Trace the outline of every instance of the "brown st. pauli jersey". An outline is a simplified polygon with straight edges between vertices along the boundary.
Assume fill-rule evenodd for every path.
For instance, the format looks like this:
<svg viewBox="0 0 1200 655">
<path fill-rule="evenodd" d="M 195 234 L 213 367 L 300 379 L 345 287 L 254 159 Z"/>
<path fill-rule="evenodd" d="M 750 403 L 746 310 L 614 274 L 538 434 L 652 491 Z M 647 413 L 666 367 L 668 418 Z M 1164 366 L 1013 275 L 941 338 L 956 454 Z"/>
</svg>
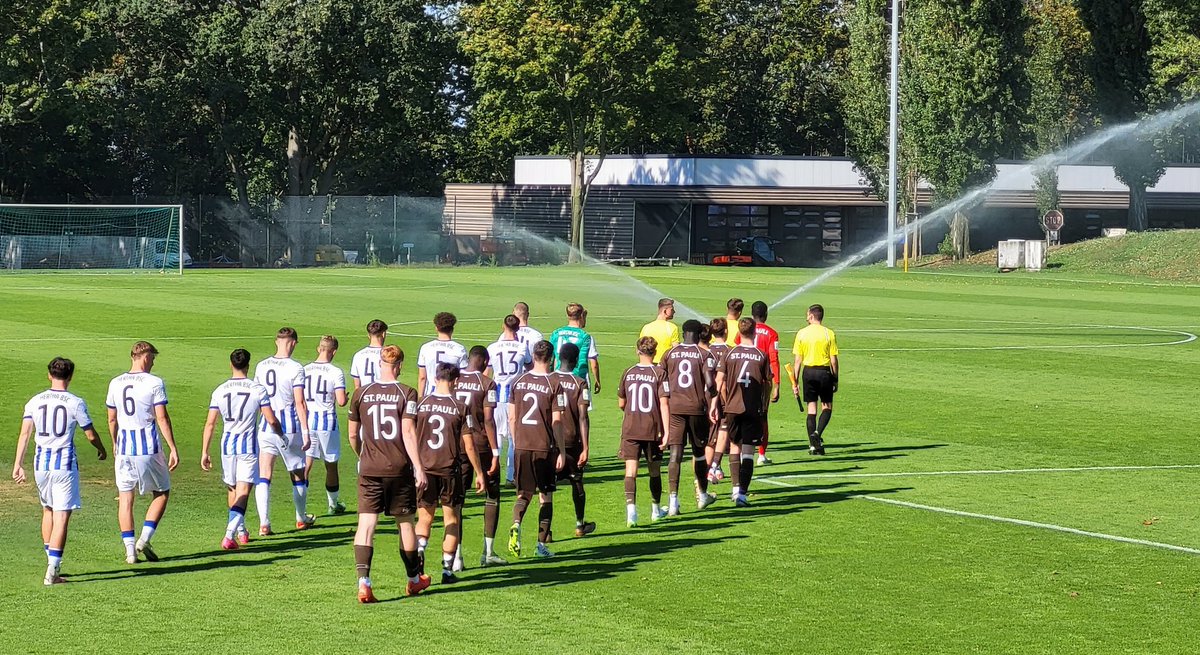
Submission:
<svg viewBox="0 0 1200 655">
<path fill-rule="evenodd" d="M 720 391 L 723 404 L 724 413 L 728 415 L 745 414 L 758 415 L 764 412 L 764 390 L 773 381 L 768 356 L 753 345 L 739 345 L 730 350 L 724 359 L 721 370 L 724 374 L 723 387 Z"/>
<path fill-rule="evenodd" d="M 514 445 L 517 450 L 537 452 L 551 452 L 554 446 L 553 412 L 565 409 L 566 398 L 558 381 L 550 374 L 541 374 L 528 372 L 521 375 L 512 386 L 509 411 L 510 419 L 515 417 L 515 428 L 513 432 Z"/>
<path fill-rule="evenodd" d="M 448 395 L 440 395 L 435 392 L 424 397 L 418 403 L 413 417 L 418 445 L 419 456 L 426 472 L 433 475 L 448 476 L 457 471 L 460 458 L 463 454 L 463 437 L 474 424 L 466 405 L 458 399 Z"/>
<path fill-rule="evenodd" d="M 560 386 L 565 397 L 562 420 L 564 444 L 566 448 L 578 447 L 582 445 L 580 430 L 581 419 L 586 416 L 587 407 L 590 403 L 590 393 L 586 381 L 570 372 L 562 371 L 556 371 L 553 376 Z"/>
<path fill-rule="evenodd" d="M 460 374 L 455 386 L 454 396 L 467 405 L 468 411 L 472 418 L 472 427 L 473 443 L 477 453 L 491 450 L 491 446 L 488 440 L 485 425 L 485 408 L 489 407 L 494 409 L 497 404 L 497 384 L 491 379 L 480 372 L 472 371 Z"/>
<path fill-rule="evenodd" d="M 358 389 L 354 394 L 350 403 L 349 420 L 357 422 L 361 425 L 362 450 L 360 454 L 359 475 L 375 477 L 395 477 L 401 475 L 411 464 L 406 452 L 402 435 L 403 420 L 415 413 L 417 401 L 415 390 L 399 382 L 374 382 Z"/>
<path fill-rule="evenodd" d="M 617 390 L 618 397 L 625 400 L 624 418 L 622 425 L 621 438 L 638 441 L 652 441 L 660 438 L 663 430 L 659 399 L 663 397 L 666 374 L 660 367 L 650 364 L 639 364 L 627 369 Z"/>
<path fill-rule="evenodd" d="M 694 344 L 680 344 L 669 350 L 663 357 L 660 364 L 666 375 L 665 395 L 669 398 L 669 409 L 671 415 L 702 415 L 707 413 L 709 396 L 708 381 L 715 376 L 716 357 Z"/>
</svg>

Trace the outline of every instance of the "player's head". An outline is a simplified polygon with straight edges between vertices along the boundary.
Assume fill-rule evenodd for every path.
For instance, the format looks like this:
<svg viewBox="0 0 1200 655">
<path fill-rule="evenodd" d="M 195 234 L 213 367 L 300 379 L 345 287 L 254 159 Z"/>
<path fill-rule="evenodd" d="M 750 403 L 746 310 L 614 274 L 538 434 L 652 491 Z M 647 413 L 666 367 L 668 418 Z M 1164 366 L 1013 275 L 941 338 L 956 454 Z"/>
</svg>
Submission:
<svg viewBox="0 0 1200 655">
<path fill-rule="evenodd" d="M 734 318 L 739 318 L 744 308 L 744 301 L 739 298 L 732 298 L 727 301 L 727 308 L 728 316 Z"/>
<path fill-rule="evenodd" d="M 515 314 L 510 314 L 504 317 L 503 324 L 505 333 L 515 337 L 520 327 L 520 320 Z"/>
<path fill-rule="evenodd" d="M 476 345 L 471 348 L 468 355 L 468 364 L 471 371 L 482 371 L 486 369 L 490 362 L 490 355 L 486 347 L 480 345 Z"/>
<path fill-rule="evenodd" d="M 724 342 L 727 339 L 728 325 L 724 318 L 714 318 L 709 325 L 710 339 L 719 339 Z"/>
<path fill-rule="evenodd" d="M 574 370 L 578 364 L 580 353 L 578 345 L 571 343 L 564 343 L 559 350 L 558 356 L 559 366 L 560 370 L 569 371 Z"/>
<path fill-rule="evenodd" d="M 452 335 L 456 326 L 457 320 L 454 314 L 447 312 L 440 312 L 434 316 L 433 321 L 435 328 L 439 334 Z"/>
<path fill-rule="evenodd" d="M 289 357 L 294 350 L 298 340 L 298 335 L 296 329 L 289 327 L 281 327 L 277 332 L 276 338 L 277 354 L 284 353 Z"/>
<path fill-rule="evenodd" d="M 517 302 L 513 308 L 513 314 L 518 317 L 522 325 L 528 322 L 530 311 L 529 305 L 524 302 Z"/>
<path fill-rule="evenodd" d="M 808 319 L 812 322 L 819 323 L 823 321 L 824 315 L 824 310 L 822 305 L 818 304 L 813 304 L 808 309 Z"/>
<path fill-rule="evenodd" d="M 701 324 L 701 330 L 699 334 L 699 344 L 706 346 L 711 343 L 711 331 L 710 326 L 706 324 Z"/>
<path fill-rule="evenodd" d="M 698 343 L 703 327 L 699 321 L 694 319 L 689 319 L 683 323 L 681 330 L 683 342 L 689 344 L 694 344 Z"/>
<path fill-rule="evenodd" d="M 751 307 L 751 315 L 757 323 L 766 323 L 768 316 L 768 307 L 764 301 L 755 301 Z"/>
<path fill-rule="evenodd" d="M 366 327 L 367 333 L 372 340 L 377 340 L 381 342 L 388 332 L 389 326 L 383 320 L 376 319 L 369 322 Z"/>
<path fill-rule="evenodd" d="M 657 350 L 658 345 L 657 340 L 649 336 L 639 338 L 636 346 L 638 354 L 643 357 L 653 357 Z"/>
<path fill-rule="evenodd" d="M 436 367 L 435 372 L 435 381 L 442 382 L 452 383 L 458 379 L 460 375 L 460 369 L 455 363 L 439 362 Z"/>
<path fill-rule="evenodd" d="M 756 334 L 757 322 L 751 318 L 742 318 L 737 322 L 739 334 L 743 343 L 750 344 L 754 343 Z"/>
<path fill-rule="evenodd" d="M 230 354 L 230 365 L 233 370 L 245 374 L 248 372 L 251 359 L 251 354 L 245 349 L 239 348 L 234 350 Z"/>
<path fill-rule="evenodd" d="M 535 363 L 546 365 L 551 363 L 554 355 L 553 346 L 549 341 L 541 340 L 534 345 L 532 351 L 532 356 Z"/>
<path fill-rule="evenodd" d="M 317 351 L 319 355 L 327 356 L 330 361 L 332 359 L 338 349 L 339 345 L 338 339 L 331 335 L 323 335 L 319 342 Z"/>
<path fill-rule="evenodd" d="M 393 345 L 387 345 L 382 348 L 380 354 L 381 363 L 383 371 L 391 371 L 393 379 L 398 376 L 402 367 L 404 359 L 404 352 L 399 346 Z"/>
<path fill-rule="evenodd" d="M 48 378 L 53 381 L 70 382 L 73 376 L 75 366 L 73 362 L 69 359 L 61 357 L 56 357 L 48 363 Z"/>
<path fill-rule="evenodd" d="M 152 344 L 146 341 L 138 341 L 133 346 L 131 350 L 131 359 L 133 363 L 143 365 L 147 372 L 153 365 L 156 357 L 159 352 Z"/>
<path fill-rule="evenodd" d="M 566 315 L 569 321 L 578 321 L 582 319 L 586 313 L 584 306 L 578 303 L 571 302 L 566 307 Z"/>
<path fill-rule="evenodd" d="M 658 307 L 659 317 L 665 320 L 670 320 L 675 316 L 674 300 L 670 298 L 663 298 L 658 301 Z"/>
</svg>

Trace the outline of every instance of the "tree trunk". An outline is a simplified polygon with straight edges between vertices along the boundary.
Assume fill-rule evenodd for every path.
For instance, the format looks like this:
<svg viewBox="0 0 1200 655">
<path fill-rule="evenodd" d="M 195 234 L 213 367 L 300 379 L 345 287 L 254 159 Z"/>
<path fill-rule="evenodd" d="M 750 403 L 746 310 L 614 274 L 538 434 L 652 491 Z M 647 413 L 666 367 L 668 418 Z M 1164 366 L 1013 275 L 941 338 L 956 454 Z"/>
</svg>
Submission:
<svg viewBox="0 0 1200 655">
<path fill-rule="evenodd" d="M 1146 188 L 1144 184 L 1129 184 L 1129 193 L 1128 226 L 1129 231 L 1138 232 L 1145 231 L 1148 227 L 1148 220 L 1146 194 Z"/>
<path fill-rule="evenodd" d="M 573 153 L 570 197 L 571 203 L 570 230 L 570 248 L 568 263 L 578 263 L 582 260 L 585 198 L 585 183 L 586 177 L 584 152 L 580 149 Z"/>
<path fill-rule="evenodd" d="M 967 215 L 962 212 L 955 212 L 954 216 L 951 223 L 951 235 L 953 254 L 954 260 L 963 260 L 970 254 L 969 231 L 969 221 Z"/>
</svg>

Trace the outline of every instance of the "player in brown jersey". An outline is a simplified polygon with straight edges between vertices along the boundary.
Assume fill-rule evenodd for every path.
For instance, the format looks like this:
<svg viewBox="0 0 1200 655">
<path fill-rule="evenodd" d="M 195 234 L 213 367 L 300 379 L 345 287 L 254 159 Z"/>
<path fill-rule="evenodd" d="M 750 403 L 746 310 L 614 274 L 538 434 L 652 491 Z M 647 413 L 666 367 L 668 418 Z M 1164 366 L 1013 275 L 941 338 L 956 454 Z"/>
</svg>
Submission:
<svg viewBox="0 0 1200 655">
<path fill-rule="evenodd" d="M 417 400 L 415 391 L 397 380 L 403 361 L 403 350 L 391 344 L 381 349 L 381 366 L 377 380 L 356 390 L 350 404 L 348 426 L 349 443 L 359 459 L 358 502 L 359 520 L 354 540 L 359 602 L 375 603 L 370 575 L 374 534 L 380 514 L 391 515 L 397 522 L 401 545 L 400 552 L 408 576 L 407 595 L 414 595 L 429 587 L 430 578 L 420 573 L 413 517 L 416 507 L 416 496 L 426 486 L 426 476 L 420 460 L 416 434 L 402 428 L 416 410 Z"/>
<path fill-rule="evenodd" d="M 495 416 L 497 404 L 497 389 L 495 381 L 484 374 L 489 364 L 490 357 L 487 348 L 475 345 L 469 352 L 467 370 L 461 373 L 455 384 L 455 396 L 466 404 L 473 418 L 473 444 L 484 476 L 485 492 L 484 519 L 484 550 L 480 560 L 480 566 L 499 565 L 508 563 L 494 553 L 494 540 L 499 520 L 500 504 L 499 450 Z M 462 473 L 464 489 L 473 484 L 475 472 L 464 456 Z M 456 557 L 454 571 L 462 571 L 461 554 Z"/>
<path fill-rule="evenodd" d="M 521 524 L 534 492 L 538 493 L 540 502 L 537 557 L 552 557 L 547 545 L 551 540 L 552 502 L 558 473 L 565 465 L 562 421 L 566 398 L 560 385 L 551 374 L 553 348 L 548 341 L 542 340 L 533 346 L 533 369 L 521 375 L 513 384 L 508 406 L 508 420 L 516 451 L 514 464 L 517 494 L 513 512 L 513 523 L 510 529 L 509 548 L 514 557 L 520 557 L 521 545 Z"/>
<path fill-rule="evenodd" d="M 709 401 L 715 392 L 715 357 L 699 345 L 702 324 L 695 320 L 688 320 L 682 326 L 682 343 L 668 350 L 659 364 L 666 375 L 664 390 L 670 410 L 667 445 L 669 450 L 668 475 L 668 516 L 677 516 L 680 512 L 678 496 L 684 447 L 690 445 L 695 481 L 695 492 L 698 509 L 704 509 L 716 499 L 708 493 L 708 465 L 705 451 L 710 435 L 710 422 L 708 417 Z"/>
<path fill-rule="evenodd" d="M 724 428 L 724 414 L 723 409 L 718 403 L 718 412 L 717 419 L 711 421 L 709 440 L 705 450 L 707 460 L 709 465 L 707 478 L 710 484 L 717 484 L 726 477 L 721 467 L 722 456 L 728 452 L 728 437 L 727 432 Z M 719 370 L 726 354 L 732 349 L 727 342 L 727 320 L 723 318 L 715 318 L 709 324 L 710 343 L 709 352 L 715 357 L 715 370 Z"/>
<path fill-rule="evenodd" d="M 652 363 L 658 345 L 654 337 L 642 337 L 636 342 L 640 362 L 625 371 L 618 389 L 618 405 L 624 412 L 621 434 L 622 439 L 618 455 L 625 463 L 624 485 L 627 508 L 627 527 L 636 527 L 638 520 L 636 505 L 636 479 L 640 459 L 644 458 L 647 464 L 652 505 L 651 520 L 656 521 L 666 516 L 666 511 L 661 508 L 662 484 L 660 470 L 662 450 L 666 443 L 665 427 L 669 422 L 668 400 L 664 394 L 665 373 Z"/>
<path fill-rule="evenodd" d="M 444 527 L 442 583 L 447 585 L 458 581 L 453 571 L 461 535 L 461 509 L 466 495 L 462 477 L 461 457 L 466 454 L 473 470 L 477 471 L 474 485 L 477 492 L 483 492 L 484 484 L 472 437 L 474 422 L 467 406 L 453 395 L 453 385 L 460 375 L 457 364 L 438 362 L 434 371 L 435 390 L 418 401 L 415 413 L 406 416 L 404 430 L 416 432 L 420 461 L 425 470 L 427 483 L 417 499 L 418 513 L 416 531 L 420 570 L 424 573 L 426 548 L 437 508 L 441 506 Z"/>
<path fill-rule="evenodd" d="M 563 412 L 563 433 L 565 460 L 563 469 L 559 473 L 559 478 L 570 481 L 576 518 L 575 537 L 583 537 L 594 532 L 596 524 L 585 520 L 586 498 L 583 479 L 583 471 L 589 457 L 590 432 L 590 392 L 587 380 L 574 374 L 579 362 L 580 352 L 578 345 L 569 342 L 563 344 L 558 353 L 559 368 L 553 375 L 566 397 Z"/>
<path fill-rule="evenodd" d="M 730 446 L 730 462 L 733 481 L 732 498 L 738 507 L 749 506 L 746 496 L 753 473 L 755 450 L 763 435 L 763 418 L 772 396 L 773 380 L 768 356 L 753 344 L 757 325 L 753 319 L 743 318 L 738 321 L 741 343 L 728 352 L 717 374 L 718 394 L 723 405 Z M 718 408 L 718 400 L 714 398 L 710 407 L 710 418 L 715 418 Z"/>
</svg>

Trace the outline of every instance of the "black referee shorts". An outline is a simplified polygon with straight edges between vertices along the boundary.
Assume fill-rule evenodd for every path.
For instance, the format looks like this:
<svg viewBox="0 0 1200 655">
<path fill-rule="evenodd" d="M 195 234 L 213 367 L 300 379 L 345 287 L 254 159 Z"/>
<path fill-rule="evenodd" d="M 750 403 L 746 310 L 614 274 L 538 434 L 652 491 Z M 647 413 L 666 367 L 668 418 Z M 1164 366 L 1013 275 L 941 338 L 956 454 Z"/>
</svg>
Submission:
<svg viewBox="0 0 1200 655">
<path fill-rule="evenodd" d="M 802 393 L 804 402 L 809 403 L 816 402 L 831 403 L 834 395 L 834 377 L 830 367 L 804 367 L 802 373 Z"/>
</svg>

